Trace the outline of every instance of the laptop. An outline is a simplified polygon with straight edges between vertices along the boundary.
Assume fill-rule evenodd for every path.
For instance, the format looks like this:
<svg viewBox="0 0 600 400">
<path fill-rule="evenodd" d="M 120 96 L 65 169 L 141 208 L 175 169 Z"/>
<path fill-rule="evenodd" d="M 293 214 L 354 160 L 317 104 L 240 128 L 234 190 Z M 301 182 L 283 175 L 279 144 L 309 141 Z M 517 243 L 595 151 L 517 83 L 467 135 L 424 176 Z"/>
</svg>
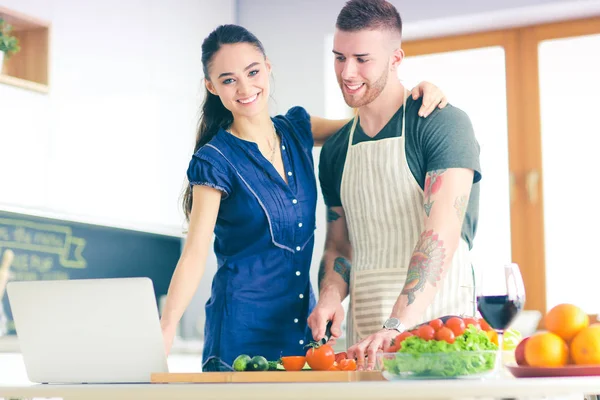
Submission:
<svg viewBox="0 0 600 400">
<path fill-rule="evenodd" d="M 38 383 L 76 384 L 81 383 L 149 383 L 152 373 L 168 371 L 158 313 L 152 281 L 148 278 L 116 278 L 111 279 L 58 280 L 54 281 L 17 281 L 8 283 L 7 291 L 20 347 L 29 380 Z"/>
</svg>

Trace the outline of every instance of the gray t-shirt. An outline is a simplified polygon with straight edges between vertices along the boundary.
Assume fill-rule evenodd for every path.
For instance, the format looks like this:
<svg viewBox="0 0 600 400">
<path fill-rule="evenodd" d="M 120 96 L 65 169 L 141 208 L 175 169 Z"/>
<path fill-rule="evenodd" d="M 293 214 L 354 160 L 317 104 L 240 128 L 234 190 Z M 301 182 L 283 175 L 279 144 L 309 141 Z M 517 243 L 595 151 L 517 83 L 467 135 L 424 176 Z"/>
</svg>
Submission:
<svg viewBox="0 0 600 400">
<path fill-rule="evenodd" d="M 414 100 L 409 96 L 406 107 L 406 135 L 405 150 L 409 168 L 419 185 L 423 190 L 427 171 L 451 168 L 465 168 L 474 170 L 474 179 L 466 214 L 462 229 L 462 236 L 472 249 L 477 226 L 481 172 L 479 157 L 480 149 L 470 120 L 465 112 L 449 104 L 443 109 L 437 109 L 426 118 L 418 117 L 418 111 L 422 104 L 422 99 Z M 352 121 L 326 141 L 321 151 L 319 166 L 319 177 L 325 202 L 328 207 L 342 206 L 340 195 L 342 176 L 345 162 L 350 130 Z M 358 122 L 353 139 L 353 144 L 369 141 L 381 140 L 402 136 L 402 106 L 379 133 L 372 138 L 366 135 Z"/>
</svg>

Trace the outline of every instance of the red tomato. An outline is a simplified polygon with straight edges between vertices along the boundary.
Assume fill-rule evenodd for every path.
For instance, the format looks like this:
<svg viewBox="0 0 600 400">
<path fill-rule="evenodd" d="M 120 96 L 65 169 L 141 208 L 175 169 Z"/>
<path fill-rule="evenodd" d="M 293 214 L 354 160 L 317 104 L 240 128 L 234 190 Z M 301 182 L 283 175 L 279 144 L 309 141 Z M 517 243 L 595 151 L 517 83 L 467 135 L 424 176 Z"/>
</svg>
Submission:
<svg viewBox="0 0 600 400">
<path fill-rule="evenodd" d="M 290 356 L 286 357 L 281 357 L 281 361 L 283 366 L 286 371 L 301 371 L 304 366 L 306 362 L 306 360 L 304 356 Z"/>
<path fill-rule="evenodd" d="M 396 352 L 401 348 L 401 344 L 405 339 L 409 337 L 414 336 L 411 332 L 407 331 L 406 331 L 399 334 L 393 339 L 391 344 L 389 348 L 388 347 L 387 352 Z"/>
<path fill-rule="evenodd" d="M 347 353 L 345 352 L 340 352 L 335 354 L 335 362 L 339 363 L 342 360 L 347 359 Z"/>
<path fill-rule="evenodd" d="M 490 331 L 494 329 L 482 318 L 480 318 L 479 321 L 482 330 L 483 329 L 485 331 Z"/>
<path fill-rule="evenodd" d="M 429 325 L 434 328 L 435 331 L 437 331 L 445 325 L 441 319 L 435 319 L 431 321 L 430 320 Z"/>
<path fill-rule="evenodd" d="M 316 346 L 312 347 L 307 351 L 306 356 L 306 361 L 310 367 L 314 370 L 325 371 L 329 369 L 334 364 L 335 360 L 335 354 L 331 346 L 326 344 L 318 347 Z"/>
<path fill-rule="evenodd" d="M 339 369 L 343 371 L 355 371 L 357 367 L 356 362 L 354 359 L 343 359 L 345 360 L 341 360 L 338 366 Z"/>
<path fill-rule="evenodd" d="M 450 328 L 446 327 L 443 327 L 435 333 L 435 339 L 441 341 L 445 341 L 451 344 L 455 342 L 455 336 L 453 332 Z"/>
<path fill-rule="evenodd" d="M 466 328 L 467 327 L 470 325 L 472 325 L 476 327 L 477 329 L 481 329 L 479 322 L 475 318 L 465 317 L 467 318 L 463 318 Z"/>
<path fill-rule="evenodd" d="M 464 332 L 466 328 L 465 323 L 462 318 L 458 317 L 453 317 L 447 320 L 445 326 L 452 330 L 455 336 L 459 336 Z"/>
<path fill-rule="evenodd" d="M 434 339 L 435 333 L 435 332 L 434 328 L 428 325 L 423 325 L 418 328 L 417 332 L 417 336 L 427 341 Z"/>
</svg>

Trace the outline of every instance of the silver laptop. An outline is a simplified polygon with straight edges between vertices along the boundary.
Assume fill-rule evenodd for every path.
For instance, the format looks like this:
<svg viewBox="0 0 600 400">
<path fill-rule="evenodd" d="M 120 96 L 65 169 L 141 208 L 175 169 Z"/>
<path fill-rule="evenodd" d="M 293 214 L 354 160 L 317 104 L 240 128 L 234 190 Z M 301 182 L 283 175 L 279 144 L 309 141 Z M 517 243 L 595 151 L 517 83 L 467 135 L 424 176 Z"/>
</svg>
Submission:
<svg viewBox="0 0 600 400">
<path fill-rule="evenodd" d="M 152 280 L 145 278 L 118 278 L 53 281 L 27 281 L 11 282 L 6 286 L 19 343 L 29 380 L 39 383 L 150 383 L 151 373 L 168 371 Z"/>
</svg>

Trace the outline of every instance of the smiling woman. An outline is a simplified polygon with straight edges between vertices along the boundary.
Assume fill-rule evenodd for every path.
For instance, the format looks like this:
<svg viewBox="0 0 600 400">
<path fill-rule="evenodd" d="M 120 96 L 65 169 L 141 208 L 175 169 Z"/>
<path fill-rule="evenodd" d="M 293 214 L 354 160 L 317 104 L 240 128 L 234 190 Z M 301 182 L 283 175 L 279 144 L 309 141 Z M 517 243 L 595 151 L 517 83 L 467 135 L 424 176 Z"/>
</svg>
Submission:
<svg viewBox="0 0 600 400">
<path fill-rule="evenodd" d="M 187 173 L 189 184 L 182 204 L 189 223 L 188 237 L 171 282 L 161 321 L 166 351 L 170 349 L 178 321 L 195 293 L 203 273 L 209 246 L 215 234 L 214 248 L 219 268 L 213 279 L 211 296 L 206 305 L 205 344 L 203 351 L 203 371 L 230 370 L 233 360 L 240 355 L 263 356 L 270 360 L 305 354 L 305 346 L 313 338 L 306 321 L 315 304 L 309 271 L 314 243 L 315 215 L 317 192 L 312 151 L 315 142 L 321 143 L 344 125 L 347 121 L 331 121 L 311 116 L 301 107 L 293 107 L 284 115 L 270 117 L 268 106 L 270 87 L 269 77 L 272 67 L 261 42 L 245 28 L 234 25 L 223 25 L 214 30 L 203 42 L 202 54 L 206 91 L 195 148 Z M 434 86 L 428 86 L 432 95 L 436 106 L 443 96 Z"/>
</svg>

